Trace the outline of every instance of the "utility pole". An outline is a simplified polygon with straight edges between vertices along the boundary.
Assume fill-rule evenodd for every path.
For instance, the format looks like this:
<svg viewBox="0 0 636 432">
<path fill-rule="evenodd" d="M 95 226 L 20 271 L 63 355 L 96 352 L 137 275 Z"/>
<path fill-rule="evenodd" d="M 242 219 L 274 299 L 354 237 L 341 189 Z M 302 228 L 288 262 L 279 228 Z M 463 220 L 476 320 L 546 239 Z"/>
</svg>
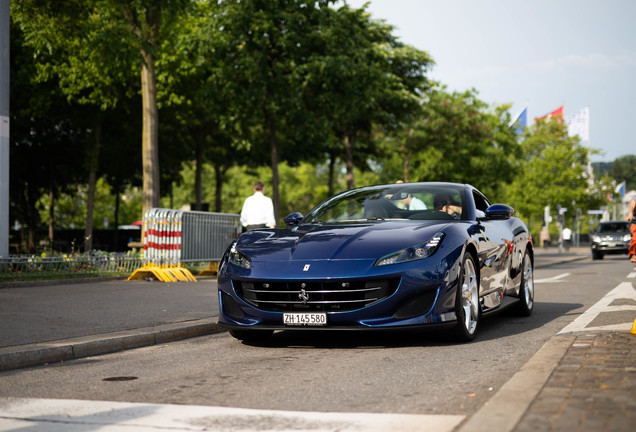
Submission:
<svg viewBox="0 0 636 432">
<path fill-rule="evenodd" d="M 10 87 L 9 83 L 10 65 L 10 0 L 0 0 L 0 257 L 8 258 L 9 252 L 9 142 L 9 93 Z"/>
</svg>

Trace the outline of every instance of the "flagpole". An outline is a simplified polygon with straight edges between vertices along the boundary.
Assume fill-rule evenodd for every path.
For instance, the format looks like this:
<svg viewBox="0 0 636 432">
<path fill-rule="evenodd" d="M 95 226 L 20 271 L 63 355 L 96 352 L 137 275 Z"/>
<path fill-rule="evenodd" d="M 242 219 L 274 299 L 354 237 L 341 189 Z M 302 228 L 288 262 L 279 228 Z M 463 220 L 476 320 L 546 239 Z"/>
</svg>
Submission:
<svg viewBox="0 0 636 432">
<path fill-rule="evenodd" d="M 590 174 L 590 176 L 593 180 L 593 174 L 591 162 L 591 158 L 592 154 L 590 126 L 591 120 L 591 113 L 590 108 L 591 107 L 587 106 L 587 126 L 588 148 L 588 155 L 589 153 L 588 162 L 588 170 Z"/>
</svg>

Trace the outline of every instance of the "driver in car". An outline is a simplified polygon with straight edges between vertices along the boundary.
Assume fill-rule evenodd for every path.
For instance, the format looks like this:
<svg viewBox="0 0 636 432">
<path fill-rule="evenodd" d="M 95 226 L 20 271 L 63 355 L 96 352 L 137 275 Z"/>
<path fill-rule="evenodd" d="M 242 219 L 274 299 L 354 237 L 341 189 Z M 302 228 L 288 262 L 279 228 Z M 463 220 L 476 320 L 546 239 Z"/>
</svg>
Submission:
<svg viewBox="0 0 636 432">
<path fill-rule="evenodd" d="M 461 206 L 456 203 L 452 201 L 450 195 L 446 194 L 440 194 L 435 197 L 434 202 L 434 210 L 444 212 L 452 216 L 456 219 L 461 217 L 462 210 Z"/>
</svg>

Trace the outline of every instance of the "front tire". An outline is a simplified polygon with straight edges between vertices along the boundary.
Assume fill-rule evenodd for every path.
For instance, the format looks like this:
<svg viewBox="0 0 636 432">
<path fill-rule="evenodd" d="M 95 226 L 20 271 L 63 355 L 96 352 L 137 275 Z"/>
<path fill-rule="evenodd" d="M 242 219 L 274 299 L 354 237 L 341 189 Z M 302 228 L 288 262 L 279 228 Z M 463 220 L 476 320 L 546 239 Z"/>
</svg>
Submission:
<svg viewBox="0 0 636 432">
<path fill-rule="evenodd" d="M 473 257 L 468 253 L 464 258 L 458 280 L 456 303 L 457 324 L 454 330 L 453 335 L 456 340 L 463 342 L 468 342 L 474 339 L 478 329 L 481 316 L 481 310 L 479 298 L 479 282 Z"/>
</svg>

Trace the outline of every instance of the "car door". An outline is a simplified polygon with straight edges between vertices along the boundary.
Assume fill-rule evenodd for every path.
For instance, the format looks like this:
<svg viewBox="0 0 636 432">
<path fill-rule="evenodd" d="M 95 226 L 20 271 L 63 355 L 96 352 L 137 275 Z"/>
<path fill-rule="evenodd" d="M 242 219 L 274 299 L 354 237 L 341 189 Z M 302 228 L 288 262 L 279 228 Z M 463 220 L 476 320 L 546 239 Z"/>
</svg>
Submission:
<svg viewBox="0 0 636 432">
<path fill-rule="evenodd" d="M 501 303 L 508 281 L 513 245 L 513 241 L 510 228 L 511 221 L 507 219 L 490 219 L 484 217 L 490 204 L 484 196 L 477 191 L 473 191 L 473 198 L 477 212 L 477 223 L 474 228 L 472 236 L 477 245 L 480 264 L 480 274 L 481 278 L 480 295 L 482 302 L 482 307 L 484 311 L 497 306 Z"/>
</svg>

